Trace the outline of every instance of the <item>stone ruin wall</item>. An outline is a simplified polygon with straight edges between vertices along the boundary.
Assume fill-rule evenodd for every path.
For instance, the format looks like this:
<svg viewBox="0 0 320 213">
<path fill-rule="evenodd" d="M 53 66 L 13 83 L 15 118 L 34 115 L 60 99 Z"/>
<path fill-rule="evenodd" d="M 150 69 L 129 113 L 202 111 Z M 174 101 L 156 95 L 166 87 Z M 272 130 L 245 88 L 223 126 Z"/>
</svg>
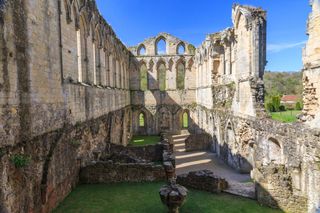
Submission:
<svg viewBox="0 0 320 213">
<path fill-rule="evenodd" d="M 106 144 L 111 142 L 126 145 L 131 135 L 131 116 L 129 82 L 129 71 L 132 67 L 130 61 L 130 53 L 117 37 L 112 29 L 99 14 L 94 1 L 73 0 L 59 1 L 18 1 L 9 0 L 0 2 L 0 129 L 0 212 L 48 212 L 58 204 L 68 194 L 78 181 L 79 169 L 98 157 L 100 152 L 104 151 Z M 14 159 L 22 156 L 29 163 L 22 168 L 15 168 Z"/>
<path fill-rule="evenodd" d="M 182 115 L 185 111 L 189 112 L 190 106 L 195 103 L 196 91 L 196 84 L 194 80 L 196 73 L 194 67 L 194 46 L 167 33 L 161 33 L 155 37 L 147 39 L 136 46 L 129 48 L 133 54 L 137 69 L 130 73 L 131 102 L 133 109 L 133 132 L 136 134 L 147 134 L 152 135 L 164 132 L 179 133 L 182 128 Z M 185 76 L 183 88 L 179 88 L 177 84 L 178 65 L 183 63 Z M 145 91 L 141 88 L 140 81 L 140 68 L 145 65 L 147 69 L 147 87 Z M 162 63 L 165 67 L 165 91 L 159 88 L 159 68 Z M 162 39 L 166 41 L 166 52 L 157 54 L 157 42 Z M 139 114 L 144 113 L 146 120 L 146 124 L 144 128 L 139 127 Z M 185 50 L 181 55 L 177 52 L 181 44 Z M 141 47 L 145 49 L 145 54 L 140 54 Z"/>
<path fill-rule="evenodd" d="M 304 106 L 303 111 L 303 116 L 302 120 L 306 122 L 313 127 L 319 127 L 320 123 L 320 114 L 319 110 L 320 106 L 320 69 L 320 43 L 319 39 L 320 35 L 320 28 L 319 30 L 320 22 L 320 0 L 311 0 L 310 3 L 313 12 L 309 16 L 307 29 L 307 33 L 309 36 L 306 46 L 304 50 L 303 59 L 304 66 L 303 71 L 303 84 L 304 88 L 303 97 Z"/>
<path fill-rule="evenodd" d="M 209 35 L 196 52 L 195 59 L 195 65 L 197 69 L 197 104 L 209 109 L 225 108 L 229 108 L 236 114 L 247 116 L 257 116 L 263 109 L 263 79 L 264 69 L 266 62 L 266 15 L 264 11 L 260 9 L 243 6 L 235 5 L 233 9 L 232 19 L 234 24 L 234 28 L 229 28 L 221 32 Z M 232 98 L 226 95 L 233 90 Z"/>
<path fill-rule="evenodd" d="M 208 114 L 213 117 L 215 136 L 217 140 L 217 154 L 229 165 L 240 172 L 251 172 L 251 176 L 256 182 L 257 198 L 260 203 L 277 208 L 280 208 L 288 212 L 315 212 L 319 207 L 319 177 L 320 173 L 319 162 L 319 131 L 311 130 L 303 124 L 284 124 L 265 118 L 258 119 L 254 117 L 248 118 L 239 117 L 231 113 L 219 112 L 214 111 Z"/>
<path fill-rule="evenodd" d="M 252 156 L 248 156 L 250 148 L 246 147 L 246 152 L 234 155 L 233 152 L 238 153 L 238 147 L 233 146 L 229 147 L 225 145 L 234 140 L 233 125 L 228 120 L 227 114 L 245 118 L 255 117 L 264 115 L 264 110 L 263 101 L 264 95 L 263 80 L 264 68 L 266 64 L 266 13 L 262 9 L 245 6 L 234 5 L 232 15 L 234 26 L 221 32 L 209 35 L 202 45 L 197 49 L 195 57 L 195 65 L 197 68 L 197 107 L 194 111 L 196 124 L 198 129 L 196 134 L 209 134 L 212 139 L 212 146 L 211 150 L 218 153 L 218 155 L 234 168 L 242 172 L 250 172 L 252 168 Z M 220 123 L 226 123 L 225 129 L 219 128 Z"/>
<path fill-rule="evenodd" d="M 260 203 L 290 212 L 315 212 L 319 210 L 320 201 L 319 186 L 319 132 L 301 123 L 293 124 L 282 124 L 266 117 L 263 108 L 263 74 L 265 63 L 265 28 L 265 13 L 259 9 L 242 6 L 234 6 L 233 15 L 234 28 L 228 29 L 219 33 L 209 35 L 206 40 L 196 52 L 195 59 L 195 66 L 198 66 L 197 73 L 197 107 L 190 113 L 195 115 L 194 119 L 197 127 L 196 134 L 208 134 L 211 138 L 211 149 L 227 164 L 240 172 L 251 173 L 251 177 L 256 181 L 257 198 Z M 314 75 L 313 80 L 317 79 L 315 71 L 313 71 Z M 305 91 L 305 97 L 311 93 Z M 312 72 L 305 71 L 305 75 Z M 319 85 L 315 81 L 314 86 Z"/>
<path fill-rule="evenodd" d="M 68 1 L 26 1 L 13 4 L 12 0 L 0 1 L 0 102 L 1 108 L 0 125 L 0 184 L 0 212 L 47 212 L 53 208 L 68 194 L 78 181 L 79 169 L 95 159 L 104 151 L 107 143 L 127 144 L 131 134 L 157 134 L 161 132 L 181 132 L 182 112 L 189 112 L 189 132 L 195 134 L 205 134 L 211 138 L 211 149 L 230 166 L 241 172 L 251 172 L 251 176 L 257 183 L 257 197 L 261 203 L 293 212 L 316 212 L 320 206 L 319 183 L 319 132 L 310 129 L 303 124 L 282 124 L 263 117 L 263 77 L 266 49 L 265 13 L 260 9 L 235 5 L 232 12 L 234 27 L 208 36 L 199 49 L 188 48 L 189 44 L 165 33 L 145 41 L 129 51 L 116 36 L 111 28 L 99 14 L 93 1 L 78 0 Z M 319 58 L 315 48 L 319 36 L 317 26 L 319 0 L 313 0 L 314 12 L 309 21 L 309 41 L 306 50 L 304 78 L 309 80 L 305 81 L 304 108 L 305 115 L 316 116 L 318 105 L 311 101 L 317 99 L 317 69 Z M 145 63 L 149 74 L 150 90 L 141 91 L 139 81 L 139 70 L 141 63 Z M 167 90 L 161 91 L 157 87 L 157 66 L 160 62 L 165 64 Z M 185 63 L 185 89 L 177 89 L 175 78 L 179 61 Z M 30 164 L 23 168 L 15 168 L 11 158 L 18 154 L 28 154 L 31 158 Z M 167 41 L 168 54 L 159 56 L 155 54 L 155 41 L 164 37 Z M 140 112 L 145 113 L 148 128 L 139 128 L 137 119 Z M 187 52 L 183 55 L 177 54 L 177 47 L 182 41 Z M 138 55 L 140 45 L 146 46 L 146 56 Z"/>
</svg>

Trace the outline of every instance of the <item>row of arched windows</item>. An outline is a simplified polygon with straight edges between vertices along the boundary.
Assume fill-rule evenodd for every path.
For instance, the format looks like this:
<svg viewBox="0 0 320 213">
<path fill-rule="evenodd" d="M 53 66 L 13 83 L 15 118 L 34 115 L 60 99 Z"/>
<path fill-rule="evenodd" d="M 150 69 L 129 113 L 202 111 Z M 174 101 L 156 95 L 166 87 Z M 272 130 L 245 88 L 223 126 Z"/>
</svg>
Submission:
<svg viewBox="0 0 320 213">
<path fill-rule="evenodd" d="M 67 24 L 71 23 L 72 19 L 71 13 L 73 13 L 74 21 L 76 29 L 77 55 L 78 72 L 77 79 L 80 82 L 91 85 L 98 85 L 124 89 L 129 89 L 129 75 L 127 65 L 121 58 L 127 56 L 119 54 L 115 54 L 116 50 L 112 51 L 112 53 L 104 48 L 104 44 L 109 45 L 105 41 L 108 39 L 113 39 L 112 35 L 107 38 L 108 30 L 104 24 L 99 22 L 99 14 L 94 14 L 88 15 L 88 10 L 85 8 L 92 6 L 90 2 L 85 2 L 79 3 L 75 1 L 71 4 L 67 1 L 65 1 L 65 7 L 67 18 Z"/>
<path fill-rule="evenodd" d="M 166 38 L 161 37 L 160 38 L 156 40 L 155 47 L 155 54 L 158 55 L 164 55 L 168 54 L 167 49 L 167 43 L 165 39 Z M 180 43 L 177 47 L 176 54 L 181 55 L 185 54 L 185 45 L 184 43 Z M 146 54 L 146 47 L 142 44 L 138 47 L 137 54 L 139 56 L 147 55 Z"/>
<path fill-rule="evenodd" d="M 189 116 L 188 112 L 184 112 L 182 115 L 182 128 L 188 128 L 189 126 Z M 139 127 L 142 128 L 146 127 L 145 115 L 142 111 L 139 115 L 138 119 L 139 121 Z"/>
<path fill-rule="evenodd" d="M 176 88 L 180 90 L 186 89 L 185 88 L 185 77 L 186 67 L 184 62 L 179 62 L 176 67 Z M 164 62 L 160 62 L 157 67 L 157 79 L 158 87 L 160 91 L 165 91 L 167 87 L 166 82 L 166 66 Z M 149 83 L 151 77 L 148 73 L 148 71 L 147 67 L 145 63 L 140 64 L 140 90 L 145 91 L 149 89 L 150 88 Z"/>
<path fill-rule="evenodd" d="M 80 25 L 77 31 L 77 46 L 78 68 L 78 81 L 89 84 L 100 85 L 105 81 L 105 86 L 108 86 L 118 88 L 128 88 L 129 75 L 127 71 L 125 63 L 123 63 L 112 54 L 108 54 L 99 44 L 100 39 L 98 31 L 95 33 L 96 37 L 93 41 L 91 46 L 88 41 L 90 41 L 87 36 L 84 23 L 80 19 Z M 92 49 L 92 67 L 90 67 L 89 58 L 89 53 Z M 106 79 L 101 79 L 103 75 Z M 92 48 L 91 50 L 88 48 Z"/>
</svg>

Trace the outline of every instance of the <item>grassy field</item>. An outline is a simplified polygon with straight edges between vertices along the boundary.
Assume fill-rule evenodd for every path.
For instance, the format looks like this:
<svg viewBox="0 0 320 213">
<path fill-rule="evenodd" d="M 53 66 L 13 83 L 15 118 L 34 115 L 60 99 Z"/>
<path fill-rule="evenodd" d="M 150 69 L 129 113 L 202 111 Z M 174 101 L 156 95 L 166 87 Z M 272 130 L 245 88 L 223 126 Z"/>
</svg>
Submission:
<svg viewBox="0 0 320 213">
<path fill-rule="evenodd" d="M 103 184 L 97 185 L 81 185 L 74 190 L 59 206 L 53 213 L 166 213 L 167 209 L 162 204 L 159 197 L 158 192 L 163 183 L 123 183 L 121 184 L 113 184 L 107 185 Z M 187 201 L 181 210 L 181 213 L 192 213 L 196 212 L 201 213 L 279 213 L 283 211 L 276 210 L 261 206 L 255 201 L 226 194 L 222 194 L 218 195 L 194 190 L 190 190 Z"/>
<path fill-rule="evenodd" d="M 271 113 L 272 119 L 283 122 L 288 123 L 296 122 L 297 120 L 296 116 L 302 112 L 300 111 L 285 111 L 283 112 L 273 112 Z"/>
<path fill-rule="evenodd" d="M 160 142 L 160 136 L 133 136 L 133 137 L 129 145 L 134 146 L 139 146 L 152 145 L 157 143 Z"/>
</svg>

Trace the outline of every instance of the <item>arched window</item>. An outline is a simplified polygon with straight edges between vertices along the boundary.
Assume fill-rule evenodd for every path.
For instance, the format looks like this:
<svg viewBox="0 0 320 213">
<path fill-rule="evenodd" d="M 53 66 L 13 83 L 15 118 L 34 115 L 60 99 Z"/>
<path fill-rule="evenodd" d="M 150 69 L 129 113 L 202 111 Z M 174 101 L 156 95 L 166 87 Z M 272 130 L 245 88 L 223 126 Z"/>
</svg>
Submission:
<svg viewBox="0 0 320 213">
<path fill-rule="evenodd" d="M 145 91 L 148 89 L 148 72 L 147 67 L 144 62 L 142 65 L 141 63 L 140 70 L 140 90 Z"/>
<path fill-rule="evenodd" d="M 113 60 L 114 62 L 113 56 L 111 53 L 108 58 L 109 68 L 109 85 L 110 87 L 114 87 L 114 76 L 113 78 L 114 72 L 114 65 Z"/>
<path fill-rule="evenodd" d="M 113 76 L 113 87 L 116 88 L 117 86 L 117 84 L 116 79 L 117 81 L 116 74 L 117 76 L 116 71 L 117 67 L 116 66 L 116 60 L 114 56 L 112 58 L 112 65 L 113 71 L 112 69 L 113 74 L 112 72 Z"/>
<path fill-rule="evenodd" d="M 79 24 L 79 28 L 80 28 L 77 32 L 77 36 L 78 60 L 78 78 L 79 82 L 88 82 L 87 63 L 87 38 L 85 22 L 80 16 Z"/>
<path fill-rule="evenodd" d="M 97 85 L 101 85 L 101 74 L 100 70 L 101 66 L 100 55 L 100 49 L 98 45 L 94 43 L 93 45 L 94 53 L 93 51 L 94 68 L 94 84 Z"/>
<path fill-rule="evenodd" d="M 110 86 L 110 67 L 109 60 L 109 56 L 107 51 L 105 51 L 105 56 L 104 60 L 105 58 L 105 62 L 106 76 L 105 75 L 106 82 L 106 86 Z"/>
<path fill-rule="evenodd" d="M 176 81 L 177 89 L 182 90 L 185 88 L 185 64 L 182 62 L 180 62 L 177 66 L 177 74 Z"/>
<path fill-rule="evenodd" d="M 143 113 L 140 113 L 139 116 L 139 127 L 145 127 L 145 117 Z"/>
<path fill-rule="evenodd" d="M 120 64 L 118 59 L 116 59 L 116 88 L 120 88 L 120 87 L 121 81 L 120 83 L 121 77 L 120 68 Z"/>
<path fill-rule="evenodd" d="M 269 138 L 268 142 L 268 146 L 269 150 L 268 151 L 269 157 L 269 161 L 274 163 L 275 164 L 281 164 L 281 148 L 280 144 L 277 140 L 273 138 Z"/>
<path fill-rule="evenodd" d="M 183 45 L 182 43 L 178 45 L 177 50 L 177 54 L 181 55 L 185 54 L 185 48 L 184 43 Z"/>
<path fill-rule="evenodd" d="M 189 116 L 187 112 L 184 112 L 182 118 L 182 127 L 184 128 L 188 128 L 189 126 Z"/>
<path fill-rule="evenodd" d="M 220 67 L 220 60 L 219 59 L 215 59 L 213 62 L 213 75 L 218 75 Z"/>
<path fill-rule="evenodd" d="M 146 53 L 146 49 L 144 45 L 140 45 L 137 52 L 138 56 L 145 55 Z"/>
<path fill-rule="evenodd" d="M 163 55 L 167 53 L 166 48 L 166 42 L 164 38 L 160 38 L 156 43 L 156 55 Z"/>
<path fill-rule="evenodd" d="M 78 68 L 78 82 L 82 82 L 83 80 L 82 71 L 83 73 L 82 68 L 82 62 L 83 64 L 82 57 L 82 51 L 81 47 L 82 47 L 81 43 L 82 39 L 81 30 L 79 30 L 81 29 L 77 30 L 77 52 Z"/>
<path fill-rule="evenodd" d="M 164 63 L 161 63 L 158 67 L 158 76 L 159 90 L 161 91 L 165 91 L 166 89 L 166 67 Z"/>
</svg>

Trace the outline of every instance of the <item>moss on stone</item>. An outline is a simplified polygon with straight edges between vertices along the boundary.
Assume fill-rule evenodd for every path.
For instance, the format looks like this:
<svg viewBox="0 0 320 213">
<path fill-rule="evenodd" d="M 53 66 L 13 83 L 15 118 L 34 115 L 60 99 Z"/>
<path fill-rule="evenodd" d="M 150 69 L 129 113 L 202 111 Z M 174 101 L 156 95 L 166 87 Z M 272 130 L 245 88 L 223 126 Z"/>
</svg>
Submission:
<svg viewBox="0 0 320 213">
<path fill-rule="evenodd" d="M 71 145 L 77 148 L 81 145 L 81 141 L 76 139 L 71 139 L 70 142 Z"/>
<path fill-rule="evenodd" d="M 23 154 L 16 154 L 12 156 L 11 155 L 10 161 L 14 164 L 16 168 L 23 168 L 29 165 L 30 161 L 31 161 L 31 157 Z"/>
</svg>

